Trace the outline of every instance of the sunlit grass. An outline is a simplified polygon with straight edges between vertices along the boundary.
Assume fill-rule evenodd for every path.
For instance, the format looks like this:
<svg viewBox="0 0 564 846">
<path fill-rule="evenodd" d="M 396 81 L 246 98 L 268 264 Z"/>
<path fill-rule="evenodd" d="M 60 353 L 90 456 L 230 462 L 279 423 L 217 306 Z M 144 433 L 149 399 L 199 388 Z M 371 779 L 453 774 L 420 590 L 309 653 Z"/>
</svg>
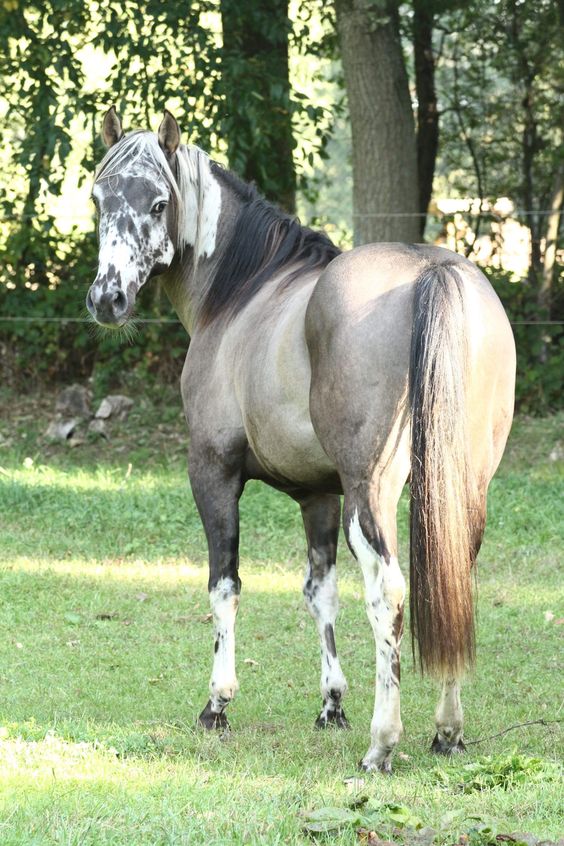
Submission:
<svg viewBox="0 0 564 846">
<path fill-rule="evenodd" d="M 242 690 L 229 710 L 233 733 L 225 738 L 194 730 L 195 719 L 206 698 L 213 649 L 207 597 L 206 545 L 180 451 L 163 460 L 163 449 L 142 444 L 147 426 L 157 428 L 146 409 L 130 422 L 129 441 L 117 433 L 109 444 L 88 443 L 82 453 L 19 438 L 0 458 L 0 571 L 2 580 L 0 662 L 0 846 L 188 844 L 303 844 L 312 842 L 302 831 L 299 811 L 329 805 L 344 806 L 351 798 L 344 781 L 366 750 L 373 698 L 374 652 L 358 570 L 343 543 L 340 549 L 340 614 L 336 639 L 350 687 L 345 705 L 352 731 L 317 733 L 312 724 L 319 706 L 318 641 L 301 599 L 305 545 L 299 510 L 291 500 L 258 484 L 249 485 L 241 504 L 241 571 L 243 590 L 237 633 L 238 674 Z M 478 666 L 463 688 L 468 741 L 485 739 L 517 723 L 543 719 L 547 721 L 469 747 L 467 761 L 481 754 L 507 754 L 513 749 L 549 761 L 558 759 L 562 711 L 559 684 L 562 620 L 561 470 L 549 455 L 558 433 L 558 421 L 519 422 L 505 463 L 492 486 L 488 529 L 480 560 L 478 611 Z M 437 761 L 428 751 L 437 696 L 436 683 L 419 677 L 405 644 L 402 679 L 404 733 L 392 778 L 367 777 L 361 791 L 377 799 L 405 803 L 428 825 L 436 826 L 446 811 L 459 809 L 492 822 L 496 831 L 528 831 L 547 837 L 559 834 L 561 784 L 530 784 L 468 796 L 443 789 L 434 776 Z M 400 506 L 400 547 L 403 567 L 407 559 L 407 501 Z M 329 836 L 324 842 L 351 846 L 358 840 L 351 831 Z"/>
</svg>

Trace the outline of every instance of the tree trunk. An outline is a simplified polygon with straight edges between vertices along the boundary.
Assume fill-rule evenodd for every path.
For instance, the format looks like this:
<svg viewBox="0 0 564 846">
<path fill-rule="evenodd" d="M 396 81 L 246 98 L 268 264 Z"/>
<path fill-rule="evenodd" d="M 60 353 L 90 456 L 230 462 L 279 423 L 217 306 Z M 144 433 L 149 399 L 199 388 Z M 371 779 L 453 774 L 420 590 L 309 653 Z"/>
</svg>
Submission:
<svg viewBox="0 0 564 846">
<path fill-rule="evenodd" d="M 529 274 L 529 281 L 540 288 L 542 272 L 541 251 L 541 228 L 540 215 L 532 214 L 534 207 L 534 180 L 533 175 L 535 160 L 535 155 L 538 150 L 537 129 L 534 108 L 533 84 L 534 78 L 531 72 L 525 80 L 525 95 L 523 102 L 525 115 L 522 142 L 523 193 L 525 208 L 529 212 L 528 225 L 531 235 L 531 244 Z"/>
<path fill-rule="evenodd" d="M 287 212 L 294 212 L 296 184 L 293 156 L 294 143 L 292 129 L 288 60 L 288 37 L 290 29 L 287 0 L 265 0 L 259 5 L 253 0 L 221 0 L 221 12 L 223 31 L 223 43 L 221 72 L 227 112 L 222 125 L 227 142 L 230 167 L 247 181 L 254 181 L 263 194 L 280 204 Z"/>
<path fill-rule="evenodd" d="M 538 304 L 546 312 L 547 316 L 551 317 L 552 284 L 561 216 L 564 194 L 564 172 L 562 165 L 557 172 L 552 194 L 550 212 L 547 219 L 546 238 L 544 255 L 542 279 L 538 294 Z"/>
<path fill-rule="evenodd" d="M 419 194 L 419 211 L 421 215 L 419 223 L 419 235 L 423 238 L 426 222 L 426 214 L 432 194 L 433 183 L 439 136 L 439 119 L 435 86 L 435 64 L 432 41 L 433 27 L 433 13 L 429 8 L 429 0 L 413 0 L 413 38 L 416 90 L 418 103 L 417 122 L 417 151 Z"/>
<path fill-rule="evenodd" d="M 336 0 L 337 24 L 350 113 L 353 151 L 353 199 L 355 244 L 394 240 L 411 242 L 419 239 L 417 156 L 414 123 L 407 76 L 400 41 L 397 4 L 391 0 Z"/>
</svg>

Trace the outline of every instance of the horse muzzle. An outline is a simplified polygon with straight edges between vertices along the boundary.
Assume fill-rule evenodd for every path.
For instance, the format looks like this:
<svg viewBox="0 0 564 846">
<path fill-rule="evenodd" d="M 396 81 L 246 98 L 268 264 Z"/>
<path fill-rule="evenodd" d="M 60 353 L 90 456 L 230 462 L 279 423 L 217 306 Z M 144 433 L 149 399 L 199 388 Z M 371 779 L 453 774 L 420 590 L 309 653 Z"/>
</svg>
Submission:
<svg viewBox="0 0 564 846">
<path fill-rule="evenodd" d="M 102 325 L 109 328 L 114 328 L 122 326 L 127 320 L 131 311 L 131 307 L 128 301 L 128 297 L 120 288 L 114 287 L 108 290 L 104 291 L 94 282 L 90 288 L 86 300 L 86 305 L 90 313 L 97 322 Z"/>
</svg>

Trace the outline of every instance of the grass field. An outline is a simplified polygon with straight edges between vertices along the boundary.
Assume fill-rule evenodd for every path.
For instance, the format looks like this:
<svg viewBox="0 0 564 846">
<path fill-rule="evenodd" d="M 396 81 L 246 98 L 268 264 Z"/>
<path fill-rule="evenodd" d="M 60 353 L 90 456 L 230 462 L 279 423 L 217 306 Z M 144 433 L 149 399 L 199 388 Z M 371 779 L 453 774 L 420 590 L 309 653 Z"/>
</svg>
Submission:
<svg viewBox="0 0 564 846">
<path fill-rule="evenodd" d="M 562 832 L 562 787 L 553 766 L 561 754 L 561 649 L 564 626 L 561 585 L 562 543 L 562 462 L 554 461 L 564 418 L 517 421 L 503 465 L 491 488 L 488 526 L 479 566 L 478 667 L 463 689 L 467 741 L 479 741 L 520 722 L 546 720 L 471 746 L 458 761 L 438 761 L 429 751 L 437 693 L 434 683 L 417 675 L 405 641 L 402 680 L 403 737 L 392 778 L 375 775 L 347 784 L 367 746 L 373 699 L 373 640 L 363 607 L 361 581 L 354 562 L 343 543 L 339 562 L 341 607 L 336 636 L 349 689 L 345 706 L 353 730 L 318 732 L 312 727 L 319 707 L 317 636 L 300 597 L 305 550 L 299 511 L 293 502 L 257 483 L 249 485 L 242 501 L 241 573 L 243 589 L 237 632 L 239 696 L 230 708 L 231 735 L 223 737 L 194 730 L 195 719 L 205 701 L 213 651 L 206 590 L 206 546 L 185 473 L 185 435 L 178 396 L 164 392 L 154 402 L 138 397 L 128 423 L 115 424 L 110 441 L 91 440 L 77 449 L 46 444 L 41 438 L 55 403 L 52 395 L 22 398 L 0 393 L 1 616 L 0 667 L 0 846 L 137 846 L 141 844 L 310 844 L 303 815 L 320 809 L 389 803 L 405 805 L 423 824 L 439 831 L 434 842 L 448 844 L 474 827 L 469 846 L 495 841 L 495 832 L 530 832 L 538 838 L 556 839 Z M 492 771 L 515 752 L 509 776 L 496 787 L 461 792 L 466 766 L 491 754 L 480 772 Z M 353 822 L 319 836 L 318 843 L 345 845 L 369 841 Z M 400 509 L 401 564 L 407 562 L 406 499 Z"/>
</svg>

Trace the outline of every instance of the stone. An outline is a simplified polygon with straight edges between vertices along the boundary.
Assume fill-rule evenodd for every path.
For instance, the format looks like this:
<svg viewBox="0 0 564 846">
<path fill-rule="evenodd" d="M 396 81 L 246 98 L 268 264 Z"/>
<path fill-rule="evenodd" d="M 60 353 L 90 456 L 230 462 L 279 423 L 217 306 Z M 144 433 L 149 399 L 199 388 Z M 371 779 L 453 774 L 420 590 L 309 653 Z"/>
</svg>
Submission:
<svg viewBox="0 0 564 846">
<path fill-rule="evenodd" d="M 91 392 L 86 388 L 78 384 L 74 384 L 62 390 L 57 397 L 55 410 L 60 418 L 75 418 L 88 419 L 92 417 L 91 404 Z"/>
<path fill-rule="evenodd" d="M 128 416 L 133 404 L 133 400 L 123 395 L 109 395 L 102 400 L 95 416 L 98 419 L 107 419 L 111 417 L 123 422 Z"/>
<path fill-rule="evenodd" d="M 95 418 L 89 423 L 88 432 L 99 436 L 108 439 L 107 427 L 105 419 Z"/>
<path fill-rule="evenodd" d="M 46 438 L 53 441 L 67 441 L 71 436 L 76 428 L 81 422 L 79 418 L 68 419 L 58 418 L 56 420 L 52 421 L 45 433 Z"/>
</svg>

